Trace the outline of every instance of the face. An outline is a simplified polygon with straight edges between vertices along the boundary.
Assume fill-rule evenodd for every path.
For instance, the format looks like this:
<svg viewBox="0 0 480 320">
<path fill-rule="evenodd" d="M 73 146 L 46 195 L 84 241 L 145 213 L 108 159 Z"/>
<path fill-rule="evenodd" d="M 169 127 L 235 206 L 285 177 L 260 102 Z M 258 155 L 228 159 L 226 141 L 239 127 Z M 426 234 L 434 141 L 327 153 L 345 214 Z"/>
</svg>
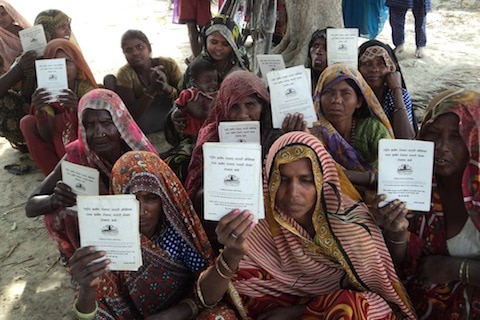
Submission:
<svg viewBox="0 0 480 320">
<path fill-rule="evenodd" d="M 216 70 L 211 70 L 213 71 L 207 71 L 201 72 L 198 76 L 194 81 L 195 86 L 201 91 L 204 92 L 214 92 L 218 91 L 218 74 Z"/>
<path fill-rule="evenodd" d="M 215 32 L 207 37 L 206 43 L 206 47 L 208 52 L 215 61 L 222 61 L 227 60 L 230 56 L 232 52 L 232 48 L 225 38 L 218 32 Z"/>
<path fill-rule="evenodd" d="M 60 50 L 56 53 L 55 58 L 64 58 L 66 59 L 67 77 L 69 82 L 70 82 L 76 79 L 78 74 L 78 69 L 74 62 L 71 59 L 64 51 Z"/>
<path fill-rule="evenodd" d="M 229 113 L 227 117 L 229 121 L 259 121 L 261 117 L 262 108 L 262 104 L 258 101 L 256 97 L 247 96 L 240 99 L 238 103 L 234 104 L 231 108 Z"/>
<path fill-rule="evenodd" d="M 286 214 L 294 219 L 306 229 L 310 231 L 312 224 L 312 215 L 316 202 L 317 195 L 310 159 L 305 158 L 286 164 L 280 165 L 279 169 L 281 177 L 281 182 L 276 194 L 275 205 Z"/>
<path fill-rule="evenodd" d="M 6 28 L 13 24 L 13 20 L 9 14 L 7 12 L 3 6 L 0 6 L 0 28 Z"/>
<path fill-rule="evenodd" d="M 86 109 L 83 113 L 83 119 L 82 121 L 86 131 L 86 140 L 91 150 L 95 152 L 99 156 L 110 161 L 112 163 L 114 163 L 122 153 L 122 141 L 121 136 L 116 127 L 109 112 L 105 110 L 100 110 Z"/>
<path fill-rule="evenodd" d="M 355 110 L 361 107 L 363 99 L 357 96 L 355 90 L 345 81 L 343 80 L 338 83 L 324 92 L 321 97 L 321 109 L 323 114 L 333 125 L 347 121 L 352 121 Z"/>
<path fill-rule="evenodd" d="M 71 20 L 69 19 L 62 24 L 55 29 L 55 38 L 61 38 L 70 39 L 71 33 Z"/>
<path fill-rule="evenodd" d="M 319 75 L 327 66 L 326 40 L 325 38 L 317 38 L 313 43 L 309 53 L 310 53 L 310 57 L 312 64 L 312 69 L 316 71 Z"/>
<path fill-rule="evenodd" d="M 122 47 L 124 55 L 126 59 L 130 66 L 135 67 L 139 67 L 150 63 L 150 56 L 151 52 L 147 44 L 139 39 L 133 38 L 135 39 L 127 39 L 124 43 L 123 47 Z"/>
<path fill-rule="evenodd" d="M 383 58 L 384 57 L 376 57 L 364 62 L 359 61 L 359 70 L 369 85 L 373 88 L 380 88 L 384 86 L 385 82 L 385 78 L 389 71 L 389 70 Z"/>
<path fill-rule="evenodd" d="M 140 191 L 135 194 L 140 204 L 140 232 L 147 237 L 150 238 L 155 235 L 158 230 L 159 225 L 164 218 L 164 216 L 161 198 L 157 195 L 149 192 L 144 191 Z"/>
<path fill-rule="evenodd" d="M 430 125 L 428 127 L 422 137 L 425 140 L 435 142 L 434 163 L 434 169 L 435 175 L 448 177 L 457 176 L 462 176 L 466 165 L 469 160 L 469 152 L 459 132 L 459 120 L 458 116 L 452 113 L 447 113 L 440 116 Z"/>
</svg>

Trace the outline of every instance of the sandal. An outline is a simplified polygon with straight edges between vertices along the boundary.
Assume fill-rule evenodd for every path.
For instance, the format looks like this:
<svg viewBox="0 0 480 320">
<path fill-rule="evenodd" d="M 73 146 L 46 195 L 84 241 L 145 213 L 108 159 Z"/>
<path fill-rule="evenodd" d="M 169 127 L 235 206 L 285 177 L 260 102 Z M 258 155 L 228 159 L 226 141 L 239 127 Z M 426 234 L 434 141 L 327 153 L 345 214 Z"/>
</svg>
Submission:
<svg viewBox="0 0 480 320">
<path fill-rule="evenodd" d="M 10 164 L 9 165 L 5 165 L 4 168 L 6 170 L 10 173 L 17 175 L 23 175 L 30 172 L 31 168 L 32 167 L 28 165 Z"/>
</svg>

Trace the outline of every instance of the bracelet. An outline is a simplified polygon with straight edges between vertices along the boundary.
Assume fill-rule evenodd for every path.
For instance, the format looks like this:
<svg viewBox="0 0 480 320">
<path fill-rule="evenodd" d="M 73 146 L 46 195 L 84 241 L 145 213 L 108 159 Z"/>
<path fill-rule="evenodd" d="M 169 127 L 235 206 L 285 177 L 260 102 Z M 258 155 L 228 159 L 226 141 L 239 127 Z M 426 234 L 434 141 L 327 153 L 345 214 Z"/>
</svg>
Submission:
<svg viewBox="0 0 480 320">
<path fill-rule="evenodd" d="M 169 99 L 173 99 L 177 98 L 177 91 L 175 87 L 172 87 L 172 91 L 171 92 L 168 96 Z"/>
<path fill-rule="evenodd" d="M 387 238 L 389 237 L 384 237 L 391 243 L 397 245 L 405 244 L 406 242 L 406 240 L 401 241 L 397 241 Z"/>
<path fill-rule="evenodd" d="M 180 303 L 182 303 L 187 304 L 191 311 L 191 315 L 189 319 L 194 319 L 198 314 L 198 307 L 194 300 L 189 298 L 186 298 L 180 301 Z"/>
<path fill-rule="evenodd" d="M 375 181 L 375 173 L 374 171 L 370 171 L 369 174 L 369 186 L 370 186 L 374 185 Z"/>
<path fill-rule="evenodd" d="M 55 194 L 54 192 L 50 197 L 50 205 L 51 209 L 55 211 L 56 210 L 58 210 L 54 207 L 53 202 L 53 198 Z"/>
<path fill-rule="evenodd" d="M 98 305 L 96 301 L 95 302 L 95 307 L 94 311 L 91 312 L 87 314 L 88 313 L 83 313 L 78 310 L 76 305 L 77 303 L 77 298 L 74 302 L 73 307 L 73 313 L 75 318 L 79 320 L 90 320 L 94 319 L 98 311 Z"/>
<path fill-rule="evenodd" d="M 143 94 L 151 100 L 153 100 L 155 97 L 156 96 L 151 94 L 146 90 L 144 90 Z"/>
<path fill-rule="evenodd" d="M 467 260 L 466 264 L 466 268 L 465 272 L 466 278 L 466 283 L 464 284 L 469 284 L 470 280 L 469 282 L 469 263 Z"/>
<path fill-rule="evenodd" d="M 218 261 L 219 259 L 221 264 L 224 268 L 224 269 L 228 271 L 228 272 L 233 274 L 234 272 L 230 267 L 225 260 L 223 256 L 223 250 L 222 250 L 217 258 Z"/>
<path fill-rule="evenodd" d="M 464 270 L 466 261 L 466 259 L 463 259 L 460 265 L 458 273 L 459 279 L 459 281 L 463 283 L 464 282 L 463 279 Z"/>
<path fill-rule="evenodd" d="M 233 274 L 230 276 L 226 275 L 223 273 L 221 271 L 218 265 L 218 259 L 214 262 L 215 268 L 217 272 L 222 278 L 227 279 L 231 279 L 231 277 Z"/>
<path fill-rule="evenodd" d="M 216 306 L 221 299 L 211 305 L 206 304 L 202 293 L 200 283 L 202 279 L 205 272 L 204 270 L 199 276 L 199 277 L 197 281 L 197 287 L 196 289 L 198 298 L 201 304 L 204 308 L 208 308 L 210 309 Z"/>
</svg>

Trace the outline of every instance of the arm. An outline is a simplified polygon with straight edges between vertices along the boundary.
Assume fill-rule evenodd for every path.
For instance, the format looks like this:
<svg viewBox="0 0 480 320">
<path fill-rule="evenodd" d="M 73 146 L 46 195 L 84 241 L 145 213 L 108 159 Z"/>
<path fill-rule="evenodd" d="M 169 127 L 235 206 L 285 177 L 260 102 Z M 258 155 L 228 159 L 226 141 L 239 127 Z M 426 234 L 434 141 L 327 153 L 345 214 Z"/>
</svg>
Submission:
<svg viewBox="0 0 480 320">
<path fill-rule="evenodd" d="M 403 95 L 403 89 L 401 85 L 401 73 L 397 71 L 387 74 L 386 78 L 386 82 L 388 87 L 392 92 L 394 97 L 394 108 L 392 122 L 393 129 L 395 134 L 396 138 L 403 139 L 415 139 L 415 132 L 413 127 L 409 119 L 404 100 Z"/>
<path fill-rule="evenodd" d="M 34 67 L 34 62 L 37 56 L 35 51 L 27 51 L 21 55 L 10 69 L 4 74 L 0 78 L 0 97 L 4 96 L 10 88 L 23 79 L 24 71 L 30 69 Z"/>
</svg>

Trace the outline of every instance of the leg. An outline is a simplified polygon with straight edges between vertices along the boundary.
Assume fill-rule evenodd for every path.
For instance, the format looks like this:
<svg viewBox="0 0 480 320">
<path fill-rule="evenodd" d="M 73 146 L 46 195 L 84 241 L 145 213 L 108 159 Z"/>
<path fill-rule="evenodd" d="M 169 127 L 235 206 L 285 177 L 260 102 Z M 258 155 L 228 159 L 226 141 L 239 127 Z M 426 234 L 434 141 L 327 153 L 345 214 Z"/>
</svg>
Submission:
<svg viewBox="0 0 480 320">
<path fill-rule="evenodd" d="M 199 55 L 201 51 L 202 47 L 201 41 L 200 38 L 200 34 L 196 24 L 196 22 L 187 22 L 187 26 L 190 44 L 193 56 L 195 57 Z"/>
<path fill-rule="evenodd" d="M 415 36 L 416 46 L 419 47 L 424 47 L 426 44 L 426 10 L 424 5 L 422 1 L 416 1 L 413 7 L 412 11 L 414 16 L 415 24 Z"/>
<path fill-rule="evenodd" d="M 394 7 L 390 7 L 389 11 L 390 15 L 389 19 L 392 31 L 392 40 L 395 47 L 403 46 L 405 39 L 404 40 L 405 17 L 407 9 L 400 8 Z"/>
</svg>

